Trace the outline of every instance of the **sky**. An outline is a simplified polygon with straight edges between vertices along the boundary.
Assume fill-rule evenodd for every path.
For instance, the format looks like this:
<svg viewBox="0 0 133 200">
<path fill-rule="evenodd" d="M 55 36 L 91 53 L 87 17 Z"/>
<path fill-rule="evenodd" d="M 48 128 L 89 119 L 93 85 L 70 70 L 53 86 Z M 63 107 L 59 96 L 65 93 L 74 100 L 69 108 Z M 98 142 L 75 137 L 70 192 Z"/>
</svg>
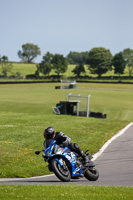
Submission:
<svg viewBox="0 0 133 200">
<path fill-rule="evenodd" d="M 10 61 L 20 61 L 17 52 L 22 49 L 22 44 L 31 43 L 38 45 L 41 51 L 41 55 L 36 58 L 34 62 L 41 62 L 43 57 L 48 51 L 53 54 L 60 54 L 67 56 L 71 51 L 82 52 L 89 51 L 95 47 L 103 47 L 110 50 L 113 56 L 126 48 L 133 48 L 133 0 L 0 0 L 0 56 L 6 55 Z"/>
</svg>

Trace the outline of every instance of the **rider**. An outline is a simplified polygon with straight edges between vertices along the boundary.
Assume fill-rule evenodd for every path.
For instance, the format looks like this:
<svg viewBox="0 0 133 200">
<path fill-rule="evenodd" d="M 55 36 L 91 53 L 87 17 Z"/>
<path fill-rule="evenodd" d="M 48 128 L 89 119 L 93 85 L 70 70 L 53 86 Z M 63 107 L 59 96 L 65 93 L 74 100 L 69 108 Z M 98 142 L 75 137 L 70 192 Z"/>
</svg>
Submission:
<svg viewBox="0 0 133 200">
<path fill-rule="evenodd" d="M 44 148 L 47 148 L 50 144 L 51 140 L 54 140 L 52 139 L 56 140 L 56 143 L 57 145 L 68 146 L 68 148 L 72 151 L 73 151 L 83 158 L 84 159 L 85 167 L 88 164 L 89 160 L 88 156 L 85 153 L 85 152 L 80 149 L 79 145 L 75 143 L 71 143 L 71 138 L 66 135 L 62 132 L 56 132 L 54 128 L 53 127 L 49 127 L 45 129 L 44 132 L 44 136 L 45 140 L 44 143 Z"/>
</svg>

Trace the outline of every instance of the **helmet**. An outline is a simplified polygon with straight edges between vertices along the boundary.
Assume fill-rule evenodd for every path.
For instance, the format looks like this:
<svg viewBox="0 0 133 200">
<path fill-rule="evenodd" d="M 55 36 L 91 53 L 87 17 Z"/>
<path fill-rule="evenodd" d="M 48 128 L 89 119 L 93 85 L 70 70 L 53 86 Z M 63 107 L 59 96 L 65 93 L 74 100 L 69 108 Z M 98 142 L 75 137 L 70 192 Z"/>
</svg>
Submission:
<svg viewBox="0 0 133 200">
<path fill-rule="evenodd" d="M 53 127 L 49 127 L 45 129 L 44 134 L 44 138 L 47 139 L 53 139 L 54 138 L 56 133 L 54 128 Z"/>
</svg>

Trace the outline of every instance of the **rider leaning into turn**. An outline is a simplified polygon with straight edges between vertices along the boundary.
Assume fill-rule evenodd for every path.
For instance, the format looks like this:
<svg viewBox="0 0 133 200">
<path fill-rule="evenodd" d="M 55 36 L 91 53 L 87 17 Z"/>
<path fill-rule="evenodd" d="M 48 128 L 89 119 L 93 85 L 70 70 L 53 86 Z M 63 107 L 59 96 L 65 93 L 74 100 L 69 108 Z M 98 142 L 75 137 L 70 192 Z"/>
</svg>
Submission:
<svg viewBox="0 0 133 200">
<path fill-rule="evenodd" d="M 84 165 L 86 166 L 88 164 L 89 160 L 88 156 L 85 153 L 85 152 L 80 149 L 79 145 L 75 143 L 71 143 L 71 138 L 66 135 L 62 132 L 56 132 L 54 128 L 53 127 L 49 127 L 45 129 L 44 132 L 44 137 L 45 139 L 44 144 L 44 148 L 47 148 L 49 145 L 52 139 L 53 141 L 53 139 L 57 141 L 56 142 L 57 145 L 68 146 L 68 148 L 72 151 L 76 153 L 83 158 L 85 164 Z"/>
</svg>

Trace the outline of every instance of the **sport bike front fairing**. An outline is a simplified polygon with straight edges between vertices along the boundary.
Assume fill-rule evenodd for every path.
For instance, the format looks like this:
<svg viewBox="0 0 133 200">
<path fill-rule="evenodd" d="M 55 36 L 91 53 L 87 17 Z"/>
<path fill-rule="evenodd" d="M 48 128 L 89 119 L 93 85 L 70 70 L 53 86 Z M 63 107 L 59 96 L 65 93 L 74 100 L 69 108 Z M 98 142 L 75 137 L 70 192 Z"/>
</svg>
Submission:
<svg viewBox="0 0 133 200">
<path fill-rule="evenodd" d="M 60 180 L 65 182 L 70 181 L 71 178 L 83 177 L 83 176 L 90 181 L 96 181 L 99 177 L 99 173 L 94 164 L 91 160 L 92 156 L 89 153 L 85 152 L 89 159 L 87 166 L 84 166 L 84 159 L 80 157 L 74 152 L 73 152 L 67 147 L 59 146 L 57 145 L 55 140 L 51 140 L 50 142 L 49 140 L 49 146 L 48 146 L 45 148 L 43 153 L 42 156 L 44 159 L 44 160 L 48 162 L 48 167 L 50 171 L 54 172 L 54 173 Z M 35 153 L 38 155 L 41 151 L 36 151 Z"/>
<path fill-rule="evenodd" d="M 49 157 L 49 163 L 52 160 L 56 160 L 62 167 L 66 165 L 66 162 L 69 167 L 71 166 L 71 176 L 73 177 L 78 176 L 82 174 L 82 168 L 81 170 L 82 165 L 81 164 L 77 158 L 77 155 L 75 153 L 71 152 L 69 148 L 67 147 L 58 147 L 60 146 L 56 145 L 56 141 L 53 140 L 49 147 L 45 150 L 44 149 L 44 153 L 42 155 L 44 159 L 48 159 Z"/>
</svg>

